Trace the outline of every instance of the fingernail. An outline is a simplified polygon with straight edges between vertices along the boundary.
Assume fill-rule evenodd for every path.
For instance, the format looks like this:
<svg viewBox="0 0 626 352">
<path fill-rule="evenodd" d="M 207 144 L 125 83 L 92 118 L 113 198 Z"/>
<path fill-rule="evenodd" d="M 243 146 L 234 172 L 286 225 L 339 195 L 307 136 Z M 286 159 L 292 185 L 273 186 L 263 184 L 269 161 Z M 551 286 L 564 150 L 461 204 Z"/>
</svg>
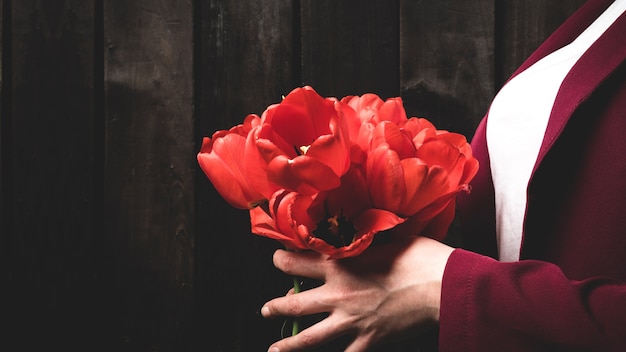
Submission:
<svg viewBox="0 0 626 352">
<path fill-rule="evenodd" d="M 280 352 L 278 348 L 276 347 L 269 347 L 271 348 L 267 351 L 270 352 Z"/>
<path fill-rule="evenodd" d="M 261 312 L 262 316 L 266 317 L 269 316 L 270 312 L 269 308 L 265 306 L 261 308 Z M 277 348 L 275 351 L 269 351 L 272 352 L 278 352 Z"/>
</svg>

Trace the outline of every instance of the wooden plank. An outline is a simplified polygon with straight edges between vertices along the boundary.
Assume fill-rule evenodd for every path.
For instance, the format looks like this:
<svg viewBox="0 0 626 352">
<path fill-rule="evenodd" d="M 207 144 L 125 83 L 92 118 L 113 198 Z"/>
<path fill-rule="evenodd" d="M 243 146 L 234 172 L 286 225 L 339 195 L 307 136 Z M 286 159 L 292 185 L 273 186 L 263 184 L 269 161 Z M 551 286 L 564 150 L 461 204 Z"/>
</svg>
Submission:
<svg viewBox="0 0 626 352">
<path fill-rule="evenodd" d="M 197 43 L 197 93 L 196 150 L 199 150 L 202 137 L 209 136 L 216 130 L 229 128 L 242 122 L 248 113 L 261 114 L 268 105 L 279 102 L 281 97 L 293 89 L 299 80 L 293 76 L 299 55 L 294 58 L 292 43 L 294 2 L 289 0 L 254 2 L 244 0 L 198 1 L 197 23 L 201 23 Z M 280 338 L 281 320 L 264 320 L 259 313 L 260 307 L 266 300 L 287 293 L 292 280 L 274 268 L 272 262 L 272 252 L 279 247 L 277 242 L 251 234 L 248 212 L 232 208 L 215 191 L 198 166 L 197 172 L 196 205 L 197 218 L 195 296 L 194 314 L 198 350 L 225 351 L 253 351 L 266 349 L 270 343 Z"/>
<path fill-rule="evenodd" d="M 531 0 L 529 1 L 510 1 L 496 2 L 498 20 L 496 24 L 496 38 L 498 45 L 496 51 L 496 85 L 500 86 L 535 49 L 563 22 L 577 9 L 583 4 L 586 0 L 557 0 L 551 1 Z"/>
<path fill-rule="evenodd" d="M 193 141 L 193 21 L 191 1 L 157 1 L 144 0 L 140 1 L 103 1 L 105 124 L 106 132 L 105 237 L 104 241 L 106 276 L 110 283 L 107 320 L 110 324 L 109 350 L 184 350 L 189 348 L 191 323 L 194 225 L 193 220 L 195 151 Z"/>
<path fill-rule="evenodd" d="M 461 133 L 471 138 L 479 121 L 485 113 L 495 90 L 494 85 L 494 2 L 490 0 L 482 0 L 469 2 L 460 0 L 446 1 L 419 1 L 401 0 L 400 5 L 400 78 L 401 92 L 408 115 L 427 118 L 439 128 Z M 413 343 L 412 350 L 429 351 L 437 350 L 437 332 L 410 340 L 405 344 Z M 457 246 L 461 244 L 460 234 L 454 223 L 446 239 L 448 243 Z"/>
<path fill-rule="evenodd" d="M 300 19 L 301 72 L 303 84 L 310 85 L 322 96 L 333 96 L 339 98 L 349 95 L 361 95 L 365 93 L 375 93 L 383 99 L 400 96 L 399 62 L 400 58 L 399 13 L 399 0 L 357 0 L 343 1 L 321 0 L 301 0 Z M 338 351 L 344 349 L 350 337 L 343 337 L 320 350 Z M 405 343 L 384 347 L 389 352 L 410 350 Z"/>
<path fill-rule="evenodd" d="M 8 268 L 8 248 L 12 247 L 9 240 L 9 234 L 14 233 L 8 219 L 12 222 L 13 217 L 8 209 L 12 209 L 12 192 L 8 191 L 13 188 L 10 176 L 11 174 L 9 162 L 12 158 L 7 147 L 13 143 L 9 143 L 11 133 L 9 133 L 11 120 L 10 117 L 10 111 L 7 107 L 5 95 L 7 91 L 4 86 L 7 82 L 5 79 L 5 71 L 8 67 L 4 61 L 3 53 L 8 52 L 10 45 L 8 47 L 5 38 L 6 33 L 3 28 L 9 24 L 4 20 L 4 7 L 8 5 L 5 0 L 0 0 L 0 259 L 0 273 L 1 277 L 8 277 L 10 271 Z"/>
<path fill-rule="evenodd" d="M 434 122 L 438 128 L 447 129 L 471 136 L 480 118 L 484 115 L 494 91 L 493 77 L 494 31 L 493 1 L 485 0 L 468 2 L 459 0 L 442 2 L 410 1 L 401 1 L 400 12 L 401 58 L 400 62 L 401 88 L 408 112 L 415 115 L 425 117 Z"/>
<path fill-rule="evenodd" d="M 301 19 L 302 75 L 303 83 L 313 86 L 322 96 L 334 96 L 339 98 L 348 95 L 359 95 L 369 92 L 373 92 L 384 98 L 399 96 L 399 33 L 398 21 L 399 1 L 381 0 L 322 1 L 318 0 L 301 0 Z"/>
<path fill-rule="evenodd" d="M 94 312 L 92 304 L 97 292 L 92 226 L 94 198 L 92 193 L 94 178 L 92 171 L 93 128 L 93 1 L 83 1 L 73 4 L 63 0 L 45 1 L 26 0 L 9 2 L 10 6 L 4 6 L 4 18 L 10 15 L 12 49 L 4 59 L 11 62 L 11 82 L 5 82 L 4 87 L 10 89 L 11 101 L 3 100 L 3 105 L 8 104 L 11 116 L 3 116 L 3 122 L 10 118 L 11 137 L 10 158 L 12 196 L 8 205 L 12 207 L 9 227 L 11 232 L 2 235 L 9 239 L 9 274 L 5 287 L 10 287 L 9 314 L 4 318 L 11 323 L 7 335 L 19 341 L 20 347 L 27 350 L 45 342 L 47 348 L 62 347 L 71 349 L 92 339 L 96 330 L 84 324 Z"/>
</svg>

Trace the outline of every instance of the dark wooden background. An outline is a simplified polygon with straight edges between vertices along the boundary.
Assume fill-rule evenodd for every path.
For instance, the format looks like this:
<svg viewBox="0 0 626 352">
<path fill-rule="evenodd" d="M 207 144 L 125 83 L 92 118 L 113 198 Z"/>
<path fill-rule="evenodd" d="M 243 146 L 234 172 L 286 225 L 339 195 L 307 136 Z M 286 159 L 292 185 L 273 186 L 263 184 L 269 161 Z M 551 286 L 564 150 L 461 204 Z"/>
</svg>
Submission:
<svg viewBox="0 0 626 352">
<path fill-rule="evenodd" d="M 232 209 L 216 193 L 197 165 L 196 156 L 202 137 L 240 122 L 247 113 L 259 113 L 298 85 L 311 85 L 322 95 L 335 97 L 373 92 L 385 97 L 402 96 L 409 114 L 427 117 L 439 127 L 471 135 L 494 94 L 511 72 L 556 27 L 584 1 L 559 0 L 496 1 L 326 0 L 1 0 L 0 217 L 0 348 L 4 351 L 60 350 L 99 351 L 261 351 L 278 338 L 282 321 L 263 320 L 257 312 L 264 301 L 288 291 L 291 279 L 274 269 L 270 260 L 277 243 L 250 234 L 247 212 Z"/>
</svg>

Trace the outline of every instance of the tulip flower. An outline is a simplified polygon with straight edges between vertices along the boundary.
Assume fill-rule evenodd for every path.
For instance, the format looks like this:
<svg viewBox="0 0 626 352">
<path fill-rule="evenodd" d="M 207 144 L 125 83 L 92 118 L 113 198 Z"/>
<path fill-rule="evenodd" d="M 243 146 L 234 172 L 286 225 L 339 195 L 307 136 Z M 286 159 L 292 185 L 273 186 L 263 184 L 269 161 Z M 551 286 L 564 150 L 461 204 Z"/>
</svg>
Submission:
<svg viewBox="0 0 626 352">
<path fill-rule="evenodd" d="M 310 86 L 292 90 L 280 103 L 269 107 L 262 115 L 261 127 L 256 131 L 255 140 L 259 151 L 267 166 L 267 176 L 270 181 L 285 189 L 309 195 L 339 187 L 341 175 L 346 173 L 350 165 L 348 132 L 341 117 L 341 111 L 335 108 L 335 100 L 322 98 Z"/>
<path fill-rule="evenodd" d="M 242 209 L 252 208 L 264 202 L 278 187 L 269 182 L 264 173 L 260 157 L 256 148 L 249 148 L 249 135 L 260 125 L 260 117 L 253 115 L 249 115 L 242 124 L 235 126 L 229 130 L 222 130 L 215 132 L 211 138 L 205 137 L 197 157 L 200 166 L 218 192 L 228 203 L 237 208 Z"/>
<path fill-rule="evenodd" d="M 366 154 L 373 148 L 372 143 L 377 144 L 373 140 L 375 131 L 382 122 L 386 125 L 400 127 L 407 121 L 407 116 L 400 97 L 390 98 L 384 101 L 375 94 L 368 93 L 361 96 L 348 96 L 341 99 L 342 108 L 347 121 L 346 123 L 349 129 L 349 133 L 352 144 L 352 154 L 356 162 L 363 162 L 365 158 L 357 156 L 362 156 Z"/>
<path fill-rule="evenodd" d="M 369 247 L 377 233 L 390 229 L 403 222 L 405 219 L 388 210 L 374 208 L 368 201 L 369 197 L 364 190 L 365 180 L 353 169 L 342 181 L 342 187 L 329 192 L 312 195 L 305 195 L 294 192 L 277 192 L 270 202 L 269 214 L 257 209 L 250 209 L 252 232 L 277 240 L 291 250 L 311 250 L 328 255 L 330 260 L 358 255 Z"/>
<path fill-rule="evenodd" d="M 413 228 L 409 232 L 421 232 L 430 220 L 441 213 L 446 214 L 451 223 L 450 210 L 457 192 L 469 190 L 469 182 L 477 172 L 478 162 L 472 155 L 470 146 L 464 136 L 446 131 L 436 130 L 432 124 L 424 119 L 410 118 L 402 127 L 385 121 L 376 126 L 372 139 L 372 151 L 368 154 L 367 169 L 369 189 L 375 205 L 412 219 L 407 221 L 403 228 L 411 224 Z M 439 238 L 446 233 L 447 227 L 437 226 Z"/>
</svg>

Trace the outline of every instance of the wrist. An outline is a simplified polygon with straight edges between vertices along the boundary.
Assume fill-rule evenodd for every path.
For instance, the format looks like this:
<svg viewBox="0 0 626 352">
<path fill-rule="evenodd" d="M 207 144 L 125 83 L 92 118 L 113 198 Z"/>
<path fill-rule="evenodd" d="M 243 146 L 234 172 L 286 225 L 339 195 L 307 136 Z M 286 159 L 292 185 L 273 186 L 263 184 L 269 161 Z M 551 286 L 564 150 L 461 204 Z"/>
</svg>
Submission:
<svg viewBox="0 0 626 352">
<path fill-rule="evenodd" d="M 427 291 L 426 301 L 430 310 L 430 316 L 431 320 L 439 325 L 441 308 L 443 279 L 448 260 L 455 249 L 443 244 L 442 243 L 432 255 L 437 258 L 433 263 L 432 271 L 433 271 L 432 279 L 426 287 Z"/>
</svg>

